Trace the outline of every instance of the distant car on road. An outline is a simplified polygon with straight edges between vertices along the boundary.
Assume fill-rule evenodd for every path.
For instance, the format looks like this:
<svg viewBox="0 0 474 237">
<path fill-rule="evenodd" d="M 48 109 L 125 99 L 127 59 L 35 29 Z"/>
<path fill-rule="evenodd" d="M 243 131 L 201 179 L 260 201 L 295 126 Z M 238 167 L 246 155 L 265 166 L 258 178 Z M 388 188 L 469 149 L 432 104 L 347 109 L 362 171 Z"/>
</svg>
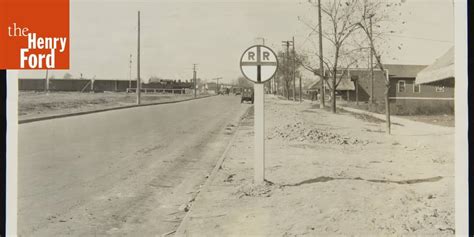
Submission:
<svg viewBox="0 0 474 237">
<path fill-rule="evenodd" d="M 230 90 L 228 89 L 230 88 L 222 88 L 218 91 L 218 95 L 229 95 Z"/>
<path fill-rule="evenodd" d="M 253 105 L 254 101 L 254 92 L 252 88 L 245 88 L 242 90 L 241 103 L 245 102 L 243 101 L 248 101 L 252 103 Z"/>
<path fill-rule="evenodd" d="M 242 93 L 242 88 L 234 88 L 232 89 L 234 94 L 235 95 L 241 95 Z"/>
</svg>

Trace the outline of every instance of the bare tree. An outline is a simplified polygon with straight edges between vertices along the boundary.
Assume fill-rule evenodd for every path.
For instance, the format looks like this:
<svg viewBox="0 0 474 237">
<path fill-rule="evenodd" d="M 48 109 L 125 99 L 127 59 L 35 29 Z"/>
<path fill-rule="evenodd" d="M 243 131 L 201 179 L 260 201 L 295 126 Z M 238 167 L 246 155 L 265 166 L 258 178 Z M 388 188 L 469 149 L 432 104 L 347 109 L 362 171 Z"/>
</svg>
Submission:
<svg viewBox="0 0 474 237">
<path fill-rule="evenodd" d="M 310 71 L 315 75 L 320 76 L 331 91 L 331 111 L 336 114 L 336 93 L 337 87 L 342 79 L 347 76 L 347 72 L 350 67 L 356 65 L 359 59 L 358 55 L 362 49 L 356 44 L 351 42 L 350 36 L 360 27 L 356 20 L 357 0 L 334 0 L 330 1 L 326 1 L 320 6 L 324 16 L 322 36 L 329 44 L 325 43 L 325 47 L 328 52 L 324 52 L 323 63 L 325 70 L 325 75 L 321 75 L 319 67 L 311 66 L 316 64 L 310 60 L 312 56 L 317 56 L 318 59 L 314 61 L 320 63 L 319 57 L 319 53 L 314 52 L 308 55 L 305 60 L 301 60 L 301 65 L 306 69 Z M 320 31 L 313 25 L 303 22 L 316 33 Z"/>
<path fill-rule="evenodd" d="M 278 82 L 279 85 L 283 85 L 283 91 L 282 96 L 283 96 L 290 100 L 290 92 L 293 87 L 295 78 L 298 78 L 300 74 L 299 69 L 302 64 L 301 61 L 304 56 L 296 52 L 289 52 L 289 55 L 282 51 L 278 51 L 279 62 L 279 66 L 277 70 L 275 78 Z"/>
<path fill-rule="evenodd" d="M 277 84 L 283 85 L 283 90 L 281 95 L 285 97 L 289 100 L 290 93 L 289 92 L 292 80 L 291 71 L 291 66 L 292 66 L 288 55 L 282 51 L 278 51 L 278 57 L 280 58 L 279 62 L 279 66 L 277 70 L 277 76 L 276 78 L 279 83 Z"/>
<path fill-rule="evenodd" d="M 252 87 L 252 83 L 244 77 L 240 77 L 237 79 L 237 83 L 236 84 L 240 87 L 245 88 Z"/>
<path fill-rule="evenodd" d="M 385 109 L 387 133 L 391 134 L 390 107 L 389 95 L 390 83 L 388 72 L 385 68 L 382 62 L 382 44 L 375 44 L 376 39 L 383 41 L 388 33 L 392 33 L 396 32 L 386 25 L 394 24 L 392 17 L 396 12 L 394 8 L 402 5 L 403 1 L 399 2 L 383 2 L 375 0 L 359 0 L 358 4 L 357 13 L 359 17 L 357 24 L 365 36 L 370 46 L 368 46 L 375 58 L 377 67 L 382 71 L 385 79 L 385 89 L 384 93 L 385 103 Z M 405 24 L 404 20 L 401 24 Z M 400 45 L 397 47 L 400 49 Z M 374 28 L 376 29 L 374 33 Z"/>
</svg>

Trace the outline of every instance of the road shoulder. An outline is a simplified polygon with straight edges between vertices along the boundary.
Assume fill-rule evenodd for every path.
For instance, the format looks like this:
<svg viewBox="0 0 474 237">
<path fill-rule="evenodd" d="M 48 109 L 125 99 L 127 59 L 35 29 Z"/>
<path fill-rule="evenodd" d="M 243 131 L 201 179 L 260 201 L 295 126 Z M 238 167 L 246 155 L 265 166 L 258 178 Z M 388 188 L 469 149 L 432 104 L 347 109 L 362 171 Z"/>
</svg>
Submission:
<svg viewBox="0 0 474 237">
<path fill-rule="evenodd" d="M 316 105 L 305 103 L 298 105 L 291 102 L 267 99 L 266 104 L 267 125 L 266 130 L 266 184 L 258 186 L 252 184 L 253 174 L 253 120 L 250 116 L 243 120 L 221 169 L 197 197 L 186 220 L 176 232 L 176 236 L 216 236 L 245 235 L 273 236 L 314 235 L 402 235 L 406 234 L 448 236 L 454 235 L 454 171 L 453 128 L 448 128 L 444 131 L 432 131 L 430 126 L 419 126 L 414 131 L 411 125 L 394 125 L 397 134 L 388 137 L 383 130 L 385 124 L 365 121 L 346 113 L 335 114 L 317 109 Z"/>
<path fill-rule="evenodd" d="M 138 105 L 139 104 L 132 105 L 118 106 L 110 107 L 106 105 L 100 106 L 94 109 L 79 109 L 84 111 L 76 112 L 64 112 L 61 110 L 50 112 L 53 115 L 33 115 L 27 116 L 30 118 L 22 118 L 18 120 L 18 124 L 29 123 L 39 121 L 68 117 L 96 113 L 124 109 L 139 107 L 156 105 L 176 103 L 206 98 L 214 95 L 207 95 L 205 96 L 201 96 L 197 98 L 187 98 L 176 100 L 163 101 L 159 102 L 145 103 Z"/>
</svg>

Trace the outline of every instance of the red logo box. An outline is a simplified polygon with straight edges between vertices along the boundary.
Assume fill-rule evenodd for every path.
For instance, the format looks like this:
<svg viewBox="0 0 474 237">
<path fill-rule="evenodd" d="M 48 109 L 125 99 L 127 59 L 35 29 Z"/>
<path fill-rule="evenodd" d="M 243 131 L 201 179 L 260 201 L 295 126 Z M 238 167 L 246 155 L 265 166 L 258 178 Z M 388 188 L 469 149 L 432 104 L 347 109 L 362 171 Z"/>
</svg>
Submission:
<svg viewBox="0 0 474 237">
<path fill-rule="evenodd" d="M 69 47 L 70 43 L 69 38 L 69 0 L 0 0 L 0 69 L 69 69 Z"/>
</svg>

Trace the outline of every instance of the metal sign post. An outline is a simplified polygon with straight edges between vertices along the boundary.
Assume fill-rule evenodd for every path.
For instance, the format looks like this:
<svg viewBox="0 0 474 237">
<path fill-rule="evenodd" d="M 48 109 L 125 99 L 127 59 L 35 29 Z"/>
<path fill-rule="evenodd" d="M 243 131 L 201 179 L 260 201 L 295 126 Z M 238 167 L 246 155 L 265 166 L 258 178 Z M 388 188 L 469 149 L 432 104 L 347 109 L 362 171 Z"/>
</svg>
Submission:
<svg viewBox="0 0 474 237">
<path fill-rule="evenodd" d="M 242 74 L 250 81 L 254 82 L 254 137 L 255 141 L 254 166 L 254 181 L 257 185 L 263 183 L 265 179 L 265 152 L 264 131 L 265 127 L 264 120 L 264 82 L 272 78 L 276 72 L 278 65 L 277 55 L 269 48 L 263 45 L 255 45 L 246 50 L 241 57 L 240 66 Z"/>
</svg>

